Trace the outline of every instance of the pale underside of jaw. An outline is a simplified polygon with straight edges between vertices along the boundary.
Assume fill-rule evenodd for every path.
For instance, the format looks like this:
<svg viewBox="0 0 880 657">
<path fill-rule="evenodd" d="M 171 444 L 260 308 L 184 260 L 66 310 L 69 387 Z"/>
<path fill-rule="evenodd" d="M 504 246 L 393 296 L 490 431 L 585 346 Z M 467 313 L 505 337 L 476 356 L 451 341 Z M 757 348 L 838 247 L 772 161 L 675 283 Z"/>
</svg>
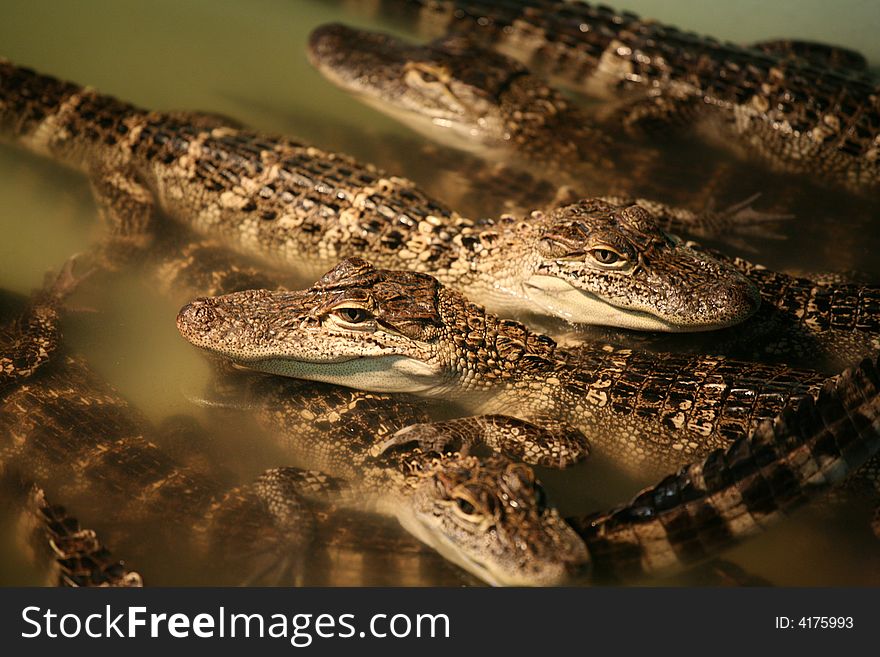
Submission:
<svg viewBox="0 0 880 657">
<path fill-rule="evenodd" d="M 310 361 L 281 357 L 272 357 L 243 362 L 239 361 L 239 365 L 249 369 L 295 378 L 334 384 L 371 392 L 410 393 L 426 393 L 438 386 L 441 378 L 440 373 L 432 366 L 416 359 L 397 355 L 339 358 L 332 361 Z"/>
<path fill-rule="evenodd" d="M 442 556 L 466 571 L 474 575 L 492 586 L 505 586 L 528 585 L 527 581 L 509 582 L 497 577 L 484 563 L 472 559 L 441 533 L 431 528 L 420 519 L 415 512 L 407 508 L 399 507 L 395 515 L 403 528 L 416 538 L 436 551 Z"/>
<path fill-rule="evenodd" d="M 577 289 L 558 277 L 535 275 L 524 286 L 529 301 L 548 313 L 573 323 L 609 326 L 644 331 L 679 332 L 696 332 L 723 328 L 737 322 L 693 324 L 678 324 L 668 321 L 644 311 L 618 307 L 586 291 Z"/>
</svg>

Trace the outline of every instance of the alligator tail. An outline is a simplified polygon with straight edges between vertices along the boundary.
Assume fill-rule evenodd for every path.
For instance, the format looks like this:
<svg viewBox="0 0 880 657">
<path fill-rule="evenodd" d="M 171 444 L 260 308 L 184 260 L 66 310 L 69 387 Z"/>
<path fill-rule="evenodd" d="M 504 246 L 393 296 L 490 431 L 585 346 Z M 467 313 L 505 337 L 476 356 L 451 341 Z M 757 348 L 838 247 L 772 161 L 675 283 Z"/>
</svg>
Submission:
<svg viewBox="0 0 880 657">
<path fill-rule="evenodd" d="M 94 157 L 95 149 L 112 147 L 131 130 L 127 120 L 134 116 L 141 116 L 145 113 L 131 105 L 73 83 L 60 80 L 16 65 L 0 57 L 0 139 L 21 145 L 41 155 L 49 155 L 82 169 Z"/>
<path fill-rule="evenodd" d="M 569 520 L 589 546 L 597 578 L 613 579 L 670 572 L 705 561 L 741 541 L 762 532 L 796 508 L 838 484 L 880 450 L 880 376 L 876 362 L 869 359 L 825 382 L 817 398 L 807 398 L 789 406 L 772 421 L 765 422 L 749 437 L 740 438 L 725 450 L 718 450 L 637 495 L 632 501 L 608 513 Z"/>
</svg>

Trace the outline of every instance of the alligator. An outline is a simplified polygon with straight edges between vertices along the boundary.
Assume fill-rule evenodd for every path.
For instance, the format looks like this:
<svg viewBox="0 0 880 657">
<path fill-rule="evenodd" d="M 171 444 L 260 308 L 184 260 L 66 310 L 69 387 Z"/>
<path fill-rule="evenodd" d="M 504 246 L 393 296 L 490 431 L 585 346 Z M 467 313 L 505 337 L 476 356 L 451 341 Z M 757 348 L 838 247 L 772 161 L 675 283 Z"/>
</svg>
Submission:
<svg viewBox="0 0 880 657">
<path fill-rule="evenodd" d="M 613 133 L 584 110 L 513 59 L 480 47 L 459 36 L 446 37 L 425 45 L 415 45 L 389 34 L 356 29 L 339 24 L 327 24 L 313 30 L 308 41 L 309 60 L 326 78 L 374 107 L 435 140 L 482 155 L 486 160 L 502 162 L 506 167 L 496 174 L 491 168 L 476 178 L 481 186 L 502 187 L 507 176 L 508 197 L 521 199 L 524 178 L 531 196 L 528 208 L 601 194 L 619 202 L 638 195 L 674 201 L 678 206 L 706 205 L 715 199 L 699 199 L 710 175 L 704 158 L 695 158 L 692 153 L 662 152 Z M 705 220 L 700 224 L 692 211 L 642 199 L 640 204 L 669 218 L 667 231 L 699 237 L 718 237 L 736 245 L 744 245 L 746 236 L 781 237 L 774 226 L 791 215 L 756 212 L 750 205 L 754 196 L 722 212 L 704 211 Z M 510 179 L 509 167 L 519 165 L 525 173 Z M 681 190 L 682 179 L 690 183 Z"/>
<path fill-rule="evenodd" d="M 3 471 L 31 472 L 67 500 L 92 510 L 115 542 L 141 527 L 167 528 L 176 559 L 181 560 L 182 527 L 193 527 L 200 536 L 197 560 L 211 570 L 256 541 L 276 560 L 279 552 L 300 547 L 314 517 L 303 509 L 303 501 L 379 507 L 400 517 L 410 531 L 485 580 L 496 583 L 551 583 L 554 568 L 559 577 L 588 577 L 590 581 L 627 580 L 634 576 L 663 574 L 713 558 L 715 549 L 685 550 L 683 537 L 670 530 L 663 550 L 645 512 L 647 492 L 615 511 L 568 519 L 584 538 L 586 547 L 572 540 L 530 469 L 499 455 L 477 456 L 478 440 L 507 425 L 522 436 L 541 430 L 507 418 L 471 418 L 432 422 L 423 405 L 406 398 L 247 374 L 244 403 L 289 459 L 308 469 L 280 468 L 269 470 L 252 485 L 229 490 L 195 466 L 206 441 L 194 439 L 189 422 L 173 443 L 188 447 L 186 459 L 176 458 L 148 440 L 156 434 L 139 414 L 89 371 L 84 362 L 58 353 L 56 328 L 21 320 L 14 324 L 54 354 L 39 370 L 22 361 L 29 372 L 3 401 L 0 421 L 14 438 L 3 451 Z M 767 527 L 793 507 L 819 494 L 874 451 L 871 432 L 853 436 L 843 461 L 811 423 L 825 417 L 843 446 L 851 428 L 831 412 L 838 397 L 853 405 L 857 396 L 841 384 L 826 386 L 828 395 L 791 411 L 788 426 L 780 419 L 775 426 L 677 475 L 681 506 L 663 508 L 655 518 L 690 512 L 704 505 L 719 511 L 709 522 L 692 527 L 707 546 L 726 547 Z M 47 523 L 64 585 L 140 585 L 140 575 L 108 554 L 90 530 L 82 530 L 64 509 L 37 499 L 38 512 Z M 233 261 L 217 248 L 198 243 L 169 251 L 153 269 L 169 288 L 217 292 L 267 278 L 263 273 Z M 749 463 L 758 460 L 765 472 L 788 469 L 798 481 L 797 495 L 788 489 L 762 490 Z M 709 481 L 693 475 L 713 468 L 724 489 L 707 486 L 701 499 L 685 481 Z M 45 314 L 46 298 L 59 300 L 70 286 L 52 285 L 53 295 L 39 294 L 27 315 Z M 867 363 L 851 378 L 870 399 L 873 369 Z M 548 545 L 534 529 L 536 517 L 559 529 L 556 540 Z M 718 501 L 739 491 L 747 502 L 719 509 Z M 793 469 L 805 453 L 812 454 L 820 469 Z M 777 460 L 766 466 L 767 449 L 776 449 Z M 865 452 L 856 452 L 856 438 L 865 440 Z M 474 548 L 474 530 L 485 531 Z M 672 478 L 658 485 L 673 491 Z M 3 346 L 27 342 L 22 335 Z M 393 554 L 400 550 L 399 541 L 388 547 Z M 852 418 L 862 410 L 846 406 Z M 127 540 L 120 545 L 138 555 Z M 726 534 L 716 526 L 721 521 L 729 528 Z M 719 463 L 732 474 L 721 476 Z M 102 428 L 90 435 L 89 426 Z"/>
<path fill-rule="evenodd" d="M 380 392 L 405 392 L 460 402 L 471 411 L 483 413 L 506 412 L 537 423 L 551 417 L 558 435 L 569 436 L 564 427 L 571 425 L 583 431 L 596 449 L 605 452 L 631 471 L 663 474 L 753 431 L 762 421 L 774 418 L 788 401 L 816 395 L 825 376 L 815 371 L 701 355 L 644 352 L 592 341 L 568 350 L 515 321 L 501 319 L 426 274 L 378 269 L 360 258 L 342 261 L 311 287 L 300 291 L 252 290 L 194 300 L 179 311 L 178 330 L 192 344 L 246 368 Z"/>
<path fill-rule="evenodd" d="M 836 185 L 870 195 L 880 181 L 880 90 L 877 80 L 859 69 L 834 65 L 847 57 L 842 49 L 781 41 L 758 44 L 753 48 L 724 43 L 599 5 L 558 0 L 497 1 L 481 0 L 384 0 L 378 5 L 397 21 L 408 21 L 425 35 L 440 36 L 453 32 L 495 48 L 571 87 L 595 97 L 613 100 L 608 122 L 626 128 L 689 126 L 710 142 L 760 161 L 776 170 L 806 175 L 818 183 Z"/>
<path fill-rule="evenodd" d="M 690 331 L 725 327 L 741 321 L 757 308 L 757 294 L 745 276 L 668 240 L 647 212 L 627 212 L 591 234 L 569 215 L 581 216 L 578 206 L 519 219 L 469 220 L 434 200 L 410 182 L 344 156 L 325 152 L 282 137 L 273 137 L 231 127 L 222 118 L 200 114 L 146 112 L 108 96 L 4 62 L 0 64 L 0 134 L 2 138 L 88 173 L 101 215 L 110 226 L 106 251 L 112 264 L 149 242 L 156 208 L 200 233 L 312 279 L 344 256 L 367 256 L 378 264 L 430 273 L 503 312 L 517 312 L 523 305 L 576 322 L 601 323 L 669 331 Z"/>
<path fill-rule="evenodd" d="M 564 96 L 530 74 L 521 63 L 502 55 L 478 48 L 459 37 L 448 37 L 424 46 L 414 46 L 394 36 L 331 24 L 314 29 L 309 40 L 309 58 L 322 73 L 340 86 L 363 97 L 383 111 L 429 129 L 433 135 L 455 133 L 490 150 L 505 150 L 505 160 L 523 159 L 533 164 L 529 172 L 574 189 L 576 197 L 585 195 L 584 183 L 611 169 L 608 165 L 612 143 L 588 115 Z M 770 358 L 812 365 L 827 363 L 834 373 L 880 349 L 880 287 L 837 282 L 831 284 L 775 272 L 741 258 L 730 258 L 712 249 L 710 255 L 739 269 L 753 280 L 761 292 L 763 305 L 758 314 L 724 334 L 713 335 L 711 347 L 715 352 L 764 361 Z M 629 171 L 629 178 L 657 180 L 664 171 L 675 170 L 666 159 L 655 162 L 656 171 L 634 176 L 635 164 L 618 159 L 618 168 Z M 642 160 L 644 149 L 629 149 Z M 693 241 L 687 246 L 706 250 Z M 512 185 L 523 184 L 519 177 Z"/>
</svg>

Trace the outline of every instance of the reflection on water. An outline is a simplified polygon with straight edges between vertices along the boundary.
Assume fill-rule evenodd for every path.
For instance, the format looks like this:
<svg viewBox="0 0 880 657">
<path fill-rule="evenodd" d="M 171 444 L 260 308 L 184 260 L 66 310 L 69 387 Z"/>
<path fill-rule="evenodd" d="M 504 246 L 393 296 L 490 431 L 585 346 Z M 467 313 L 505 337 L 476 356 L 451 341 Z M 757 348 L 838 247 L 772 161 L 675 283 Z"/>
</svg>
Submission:
<svg viewBox="0 0 880 657">
<path fill-rule="evenodd" d="M 336 20 L 373 28 L 382 26 L 365 14 L 346 10 L 345 3 L 302 0 L 213 1 L 129 3 L 102 0 L 74 3 L 6 0 L 0 25 L 0 55 L 50 74 L 90 85 L 139 104 L 158 109 L 202 109 L 226 114 L 263 131 L 290 134 L 329 150 L 340 150 L 406 175 L 437 192 L 452 171 L 438 172 L 424 155 L 426 140 L 349 98 L 314 72 L 303 57 L 307 32 L 320 23 Z M 242 478 L 251 477 L 284 458 L 272 442 L 212 411 L 192 404 L 210 374 L 202 359 L 178 337 L 173 320 L 179 304 L 162 296 L 133 272 L 113 280 L 81 302 L 96 312 L 78 313 L 67 323 L 67 344 L 155 422 L 172 413 L 193 413 L 214 432 L 226 465 Z M 90 243 L 99 231 L 88 186 L 82 178 L 34 157 L 0 148 L 0 287 L 24 293 L 39 285 L 45 272 Z M 803 270 L 861 270 L 876 280 L 880 275 L 876 206 L 731 163 L 744 197 L 761 190 L 766 208 L 794 212 L 785 241 L 760 244 L 747 256 L 775 267 L 796 267 Z M 778 584 L 880 584 L 880 556 L 866 526 L 866 509 L 853 509 L 844 517 L 833 517 L 819 509 L 806 509 L 779 529 L 728 554 L 748 571 Z M 824 39 L 862 49 L 876 65 L 880 60 L 872 2 L 849 2 L 847 14 L 837 5 L 816 1 L 792 3 L 694 3 L 639 0 L 626 7 L 690 28 L 741 41 L 782 36 Z M 357 537 L 358 523 L 346 517 L 327 524 L 325 546 L 311 554 L 304 583 L 455 584 L 473 582 L 388 523 L 379 532 L 373 523 Z M 598 460 L 565 472 L 540 472 L 563 513 L 578 513 L 612 505 L 631 495 L 639 484 L 621 478 Z M 40 581 L 14 558 L 21 553 L 9 540 L 0 542 L 0 581 L 7 584 Z M 186 583 L 188 573 L 167 562 L 146 573 L 148 583 Z M 502 201 L 486 197 L 464 211 L 487 212 Z M 431 147 L 446 162 L 456 162 L 457 154 Z M 0 517 L 4 531 L 10 516 Z"/>
</svg>

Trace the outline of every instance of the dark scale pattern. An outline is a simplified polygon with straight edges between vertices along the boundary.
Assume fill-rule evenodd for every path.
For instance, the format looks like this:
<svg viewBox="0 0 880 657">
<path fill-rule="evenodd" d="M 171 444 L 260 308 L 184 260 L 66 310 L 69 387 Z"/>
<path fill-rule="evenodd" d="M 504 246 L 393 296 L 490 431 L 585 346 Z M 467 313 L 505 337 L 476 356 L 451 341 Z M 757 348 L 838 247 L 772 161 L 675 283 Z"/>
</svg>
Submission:
<svg viewBox="0 0 880 657">
<path fill-rule="evenodd" d="M 713 452 L 702 461 L 687 466 L 610 513 L 568 519 L 589 545 L 597 578 L 602 579 L 638 576 L 672 570 L 703 561 L 725 548 L 759 532 L 784 515 L 831 488 L 878 451 L 880 441 L 877 426 L 880 415 L 880 382 L 876 362 L 868 360 L 826 383 L 816 399 L 808 398 L 785 408 L 777 418 L 760 426 L 751 437 L 738 439 L 728 449 Z"/>
<path fill-rule="evenodd" d="M 567 358 L 566 364 L 552 363 L 543 375 L 559 377 L 565 395 L 555 403 L 556 412 L 562 413 L 590 435 L 595 435 L 571 407 L 581 404 L 589 415 L 598 412 L 602 428 L 593 440 L 597 447 L 609 450 L 622 460 L 636 463 L 640 469 L 660 470 L 678 465 L 748 434 L 764 420 L 774 418 L 788 402 L 816 393 L 824 378 L 822 374 L 809 370 L 798 370 L 785 365 L 772 365 L 677 353 L 654 353 L 587 344 L 573 349 L 574 358 L 560 349 L 556 356 Z M 636 448 L 648 450 L 639 457 L 629 453 Z"/>
<path fill-rule="evenodd" d="M 16 66 L 7 61 L 0 59 L 0 121 L 0 131 L 11 136 L 21 136 L 29 133 L 68 98 L 75 93 L 79 92 L 81 88 L 74 84 L 58 80 L 52 77 L 39 74 L 30 69 Z"/>
</svg>

